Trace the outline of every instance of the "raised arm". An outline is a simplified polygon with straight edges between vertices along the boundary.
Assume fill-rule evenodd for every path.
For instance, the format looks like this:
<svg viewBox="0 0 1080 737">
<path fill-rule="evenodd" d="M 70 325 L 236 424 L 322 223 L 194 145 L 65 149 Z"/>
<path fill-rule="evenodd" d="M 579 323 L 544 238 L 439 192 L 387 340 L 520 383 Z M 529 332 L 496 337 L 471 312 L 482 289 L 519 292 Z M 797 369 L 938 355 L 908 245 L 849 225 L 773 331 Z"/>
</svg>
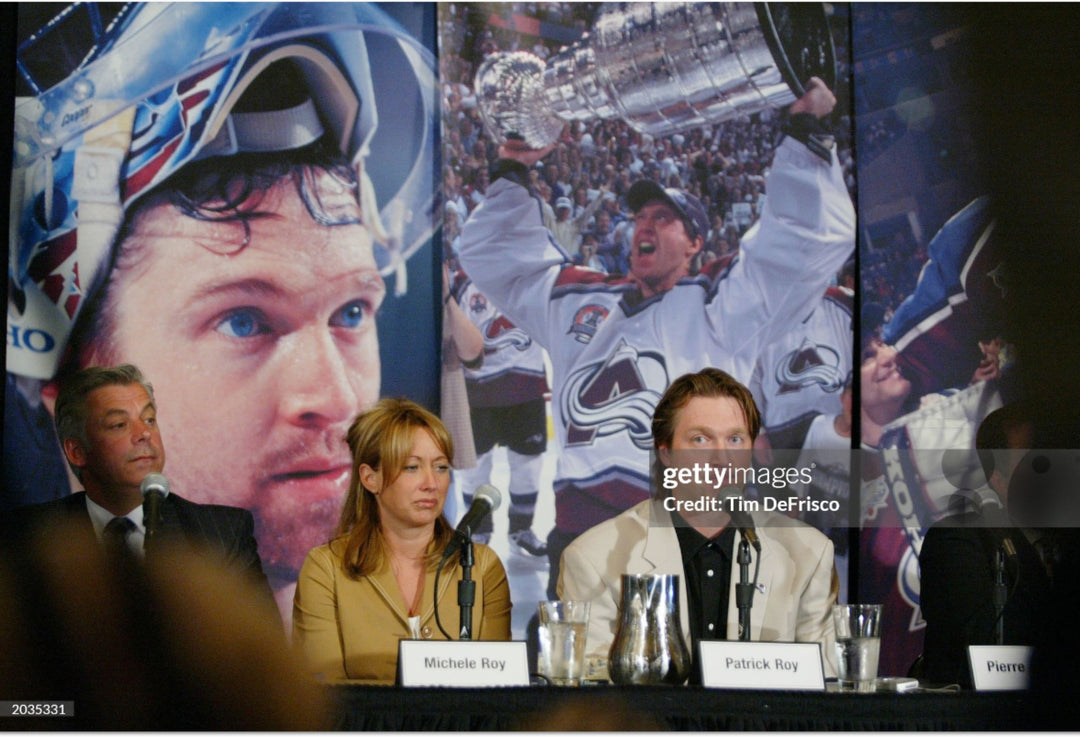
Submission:
<svg viewBox="0 0 1080 737">
<path fill-rule="evenodd" d="M 718 332 L 725 332 L 730 350 L 750 366 L 762 346 L 781 336 L 808 313 L 853 250 L 855 242 L 855 212 L 835 153 L 823 158 L 820 148 L 829 139 L 806 120 L 829 112 L 836 100 L 824 85 L 813 84 L 806 94 L 793 104 L 788 119 L 803 121 L 786 126 L 787 135 L 776 151 L 766 185 L 766 202 L 760 219 L 742 238 L 738 261 L 718 287 L 718 298 L 710 302 L 709 317 Z"/>
<path fill-rule="evenodd" d="M 527 190 L 527 166 L 542 158 L 542 152 L 511 146 L 511 142 L 500 147 L 500 155 L 486 199 L 470 216 L 463 229 L 460 252 L 462 266 L 481 292 L 515 323 L 546 348 L 546 328 L 551 289 L 561 269 L 570 263 L 570 256 L 555 243 L 543 222 L 540 200 Z"/>
</svg>

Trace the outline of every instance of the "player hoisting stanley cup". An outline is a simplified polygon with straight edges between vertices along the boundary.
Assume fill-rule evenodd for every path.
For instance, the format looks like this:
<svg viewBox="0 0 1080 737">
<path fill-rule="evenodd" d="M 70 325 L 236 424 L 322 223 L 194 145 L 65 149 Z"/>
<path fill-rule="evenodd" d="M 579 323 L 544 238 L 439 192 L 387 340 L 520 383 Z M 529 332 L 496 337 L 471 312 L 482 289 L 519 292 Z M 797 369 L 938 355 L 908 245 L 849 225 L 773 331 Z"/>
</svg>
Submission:
<svg viewBox="0 0 1080 737">
<path fill-rule="evenodd" d="M 662 135 L 790 104 L 805 92 L 804 83 L 816 76 L 834 89 L 835 57 L 823 9 L 820 4 L 770 3 L 613 3 L 604 7 L 590 34 L 545 62 L 528 52 L 492 54 L 477 71 L 475 87 L 482 116 L 490 133 L 501 143 L 509 136 L 522 138 L 530 147 L 538 149 L 555 141 L 567 121 L 620 118 L 642 133 Z"/>
</svg>

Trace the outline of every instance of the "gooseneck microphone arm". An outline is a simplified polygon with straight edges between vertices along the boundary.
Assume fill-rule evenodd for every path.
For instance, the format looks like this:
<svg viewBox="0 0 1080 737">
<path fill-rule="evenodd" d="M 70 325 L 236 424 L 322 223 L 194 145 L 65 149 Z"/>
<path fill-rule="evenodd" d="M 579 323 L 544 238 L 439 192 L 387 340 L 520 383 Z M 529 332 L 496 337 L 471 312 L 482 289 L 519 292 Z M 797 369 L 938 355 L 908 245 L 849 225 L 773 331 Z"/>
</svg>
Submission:
<svg viewBox="0 0 1080 737">
<path fill-rule="evenodd" d="M 731 523 L 739 529 L 740 535 L 737 557 L 740 577 L 736 587 L 735 598 L 738 611 L 739 641 L 751 641 L 751 621 L 750 616 L 760 565 L 761 549 L 752 518 L 744 512 L 731 510 Z M 753 581 L 750 580 L 749 567 L 751 558 L 750 549 L 752 544 L 757 554 Z"/>
<path fill-rule="evenodd" d="M 145 532 L 143 547 L 144 552 L 148 550 L 154 545 L 161 522 L 161 505 L 169 493 L 169 483 L 166 477 L 159 473 L 152 473 L 144 477 L 140 485 L 143 501 L 144 524 Z"/>
<path fill-rule="evenodd" d="M 463 641 L 472 640 L 472 613 L 475 600 L 476 585 L 471 576 L 474 560 L 473 542 L 470 535 L 469 539 L 463 544 L 461 549 L 460 564 L 462 568 L 462 578 L 458 583 L 458 601 L 460 613 L 460 624 L 459 639 Z"/>
<path fill-rule="evenodd" d="M 750 619 L 754 589 L 754 585 L 749 581 L 750 546 L 745 536 L 742 535 L 739 543 L 737 559 L 740 578 L 736 586 L 736 603 L 738 610 L 738 633 L 740 641 L 749 641 L 751 632 Z"/>
<path fill-rule="evenodd" d="M 1010 559 L 1015 559 L 1016 549 L 1011 539 L 1005 536 L 995 553 L 995 572 L 994 595 L 995 626 L 994 639 L 996 645 L 1005 645 L 1005 623 L 1004 610 L 1009 598 L 1009 590 L 1006 571 L 1007 563 Z"/>
<path fill-rule="evenodd" d="M 436 623 L 440 631 L 447 640 L 453 639 L 442 625 L 438 604 L 439 580 L 442 569 L 448 559 L 456 552 L 460 551 L 459 562 L 462 568 L 462 577 L 458 585 L 458 600 L 460 611 L 460 628 L 457 639 L 464 640 L 472 640 L 472 612 L 475 602 L 475 583 L 471 576 L 474 563 L 474 552 L 472 538 L 472 532 L 488 514 L 497 509 L 501 502 L 501 494 L 498 489 L 488 483 L 477 489 L 470 508 L 454 530 L 452 538 L 444 550 L 435 576 L 435 597 L 434 606 Z"/>
</svg>

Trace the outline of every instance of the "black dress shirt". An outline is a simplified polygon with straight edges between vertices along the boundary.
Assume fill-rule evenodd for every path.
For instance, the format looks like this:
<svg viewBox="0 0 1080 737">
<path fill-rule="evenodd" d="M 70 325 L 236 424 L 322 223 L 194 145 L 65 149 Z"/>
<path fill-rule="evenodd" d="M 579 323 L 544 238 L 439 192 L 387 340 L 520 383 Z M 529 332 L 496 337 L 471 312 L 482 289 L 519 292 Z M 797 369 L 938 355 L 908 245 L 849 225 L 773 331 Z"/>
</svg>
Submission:
<svg viewBox="0 0 1080 737">
<path fill-rule="evenodd" d="M 693 664 L 690 677 L 690 684 L 701 684 L 701 676 L 697 645 L 700 640 L 726 640 L 726 628 L 729 606 L 729 597 L 732 568 L 732 549 L 736 532 L 734 527 L 729 526 L 712 538 L 707 538 L 692 527 L 676 513 L 672 511 L 672 520 L 679 543 L 685 577 L 682 585 L 686 587 L 690 628 L 690 650 Z"/>
</svg>

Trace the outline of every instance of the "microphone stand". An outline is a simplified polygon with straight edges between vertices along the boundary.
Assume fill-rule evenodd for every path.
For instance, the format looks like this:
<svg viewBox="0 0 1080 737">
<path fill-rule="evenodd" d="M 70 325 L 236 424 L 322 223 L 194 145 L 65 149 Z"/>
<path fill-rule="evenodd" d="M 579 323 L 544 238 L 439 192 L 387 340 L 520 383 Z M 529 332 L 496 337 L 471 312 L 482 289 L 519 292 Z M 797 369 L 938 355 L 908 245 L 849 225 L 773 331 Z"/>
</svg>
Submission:
<svg viewBox="0 0 1080 737">
<path fill-rule="evenodd" d="M 472 612 L 475 599 L 475 583 L 471 577 L 472 568 L 474 564 L 474 552 L 471 534 L 463 535 L 464 541 L 462 545 L 459 563 L 462 568 L 462 578 L 458 584 L 458 600 L 460 611 L 460 628 L 459 639 L 463 641 L 472 640 Z"/>
<path fill-rule="evenodd" d="M 144 495 L 143 507 L 144 511 L 144 528 L 145 530 L 143 548 L 144 554 L 157 545 L 157 532 L 160 525 L 160 520 L 161 512 L 160 507 L 163 495 L 157 491 L 151 491 Z"/>
<path fill-rule="evenodd" d="M 739 634 L 739 641 L 750 641 L 751 630 L 750 617 L 754 588 L 749 579 L 750 545 L 744 533 L 740 530 L 741 537 L 737 555 L 737 561 L 739 565 L 739 582 L 736 586 L 736 602 L 738 610 Z"/>
<path fill-rule="evenodd" d="M 994 598 L 995 618 L 995 645 L 1004 645 L 1004 633 L 1005 627 L 1004 610 L 1008 597 L 1008 592 L 1005 577 L 1005 570 L 1006 556 L 1004 551 L 1000 548 L 996 551 L 995 570 Z"/>
</svg>

